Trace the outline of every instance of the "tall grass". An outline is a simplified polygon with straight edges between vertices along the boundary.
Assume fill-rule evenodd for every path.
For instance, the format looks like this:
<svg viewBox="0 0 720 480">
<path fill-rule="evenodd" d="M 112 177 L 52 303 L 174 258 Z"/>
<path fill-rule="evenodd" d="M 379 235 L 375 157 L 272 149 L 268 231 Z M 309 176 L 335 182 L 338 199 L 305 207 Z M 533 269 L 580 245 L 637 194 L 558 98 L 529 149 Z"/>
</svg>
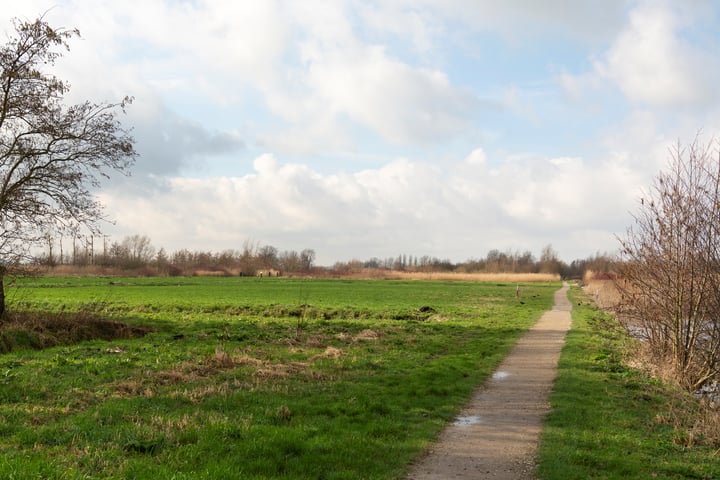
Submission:
<svg viewBox="0 0 720 480">
<path fill-rule="evenodd" d="M 518 283 L 537 282 L 560 282 L 560 275 L 556 274 L 534 273 L 467 273 L 445 272 L 413 272 L 392 270 L 370 269 L 352 275 L 358 278 L 377 278 L 397 280 L 422 280 L 445 281 L 484 282 Z"/>
<path fill-rule="evenodd" d="M 606 274 L 597 274 L 591 271 L 587 271 L 583 278 L 583 287 L 586 292 L 600 308 L 608 310 L 615 310 L 620 304 L 622 299 L 621 294 L 617 286 L 618 279 L 614 275 Z"/>
</svg>

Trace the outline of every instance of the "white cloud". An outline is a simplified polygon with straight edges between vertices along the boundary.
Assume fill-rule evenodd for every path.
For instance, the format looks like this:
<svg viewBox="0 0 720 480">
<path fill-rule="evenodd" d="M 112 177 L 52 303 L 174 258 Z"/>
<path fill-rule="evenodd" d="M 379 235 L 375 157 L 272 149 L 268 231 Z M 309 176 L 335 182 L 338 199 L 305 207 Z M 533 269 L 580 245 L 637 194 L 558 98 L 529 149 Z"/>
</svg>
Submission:
<svg viewBox="0 0 720 480">
<path fill-rule="evenodd" d="M 316 248 L 321 261 L 412 253 L 461 259 L 483 255 L 490 248 L 539 249 L 549 242 L 568 259 L 612 247 L 612 232 L 623 228 L 638 192 L 665 161 L 667 146 L 677 138 L 686 139 L 720 112 L 714 87 L 720 76 L 712 23 L 702 24 L 696 0 L 687 9 L 672 2 L 528 0 L 480 2 L 474 0 L 286 1 L 59 0 L 47 17 L 53 23 L 80 28 L 84 36 L 58 64 L 58 76 L 72 81 L 71 99 L 117 100 L 128 94 L 137 97 L 126 118 L 135 129 L 140 157 L 132 184 L 113 184 L 101 194 L 110 216 L 118 220 L 115 235 L 146 234 L 165 248 L 231 249 L 249 238 L 284 248 Z M 46 0 L 7 0 L 2 11 L 31 18 L 50 7 Z M 219 158 L 235 166 L 231 172 L 208 166 Z M 562 92 L 573 100 L 572 108 L 564 108 Z M 549 88 L 554 76 L 562 90 Z M 211 178 L 189 178 L 200 171 Z"/>
<path fill-rule="evenodd" d="M 564 255 L 583 256 L 594 252 L 596 246 L 574 245 L 562 240 L 592 231 L 618 227 L 618 211 L 626 211 L 633 200 L 633 179 L 621 160 L 610 158 L 593 166 L 579 158 L 519 158 L 490 169 L 485 162 L 459 161 L 444 169 L 422 162 L 399 159 L 378 168 L 351 174 L 321 174 L 303 165 L 279 162 L 274 156 L 266 154 L 254 159 L 254 172 L 240 177 L 195 179 L 173 178 L 166 192 L 149 192 L 145 195 L 126 195 L 121 192 L 104 192 L 102 199 L 117 220 L 116 236 L 149 231 L 154 243 L 170 250 L 196 245 L 215 250 L 236 248 L 249 238 L 284 249 L 315 248 L 321 262 L 357 257 L 362 258 L 393 256 L 401 252 L 422 255 L 455 256 L 454 261 L 483 255 L 491 248 L 539 249 L 550 242 Z M 467 158 L 482 156 L 481 150 L 474 150 Z"/>
<path fill-rule="evenodd" d="M 312 65 L 309 79 L 317 95 L 339 116 L 344 115 L 376 132 L 387 140 L 396 143 L 411 143 L 431 141 L 454 136 L 464 128 L 472 110 L 478 106 L 478 100 L 469 92 L 453 87 L 442 72 L 413 68 L 401 62 L 388 58 L 383 49 L 378 47 L 363 47 L 354 52 L 346 52 L 341 56 L 333 56 L 321 59 Z"/>
<path fill-rule="evenodd" d="M 641 3 L 629 13 L 627 25 L 618 35 L 602 58 L 593 62 L 595 70 L 590 78 L 587 73 L 576 77 L 562 74 L 560 81 L 567 91 L 577 98 L 580 86 L 597 87 L 597 79 L 604 79 L 614 83 L 631 102 L 656 107 L 704 107 L 717 101 L 716 86 L 720 76 L 720 62 L 715 54 L 717 47 L 716 43 L 703 44 L 687 40 L 685 33 L 689 30 L 698 28 L 700 20 L 699 13 L 693 14 L 669 2 L 646 1 Z"/>
<path fill-rule="evenodd" d="M 360 126 L 384 140 L 398 144 L 441 141 L 456 136 L 468 126 L 476 108 L 485 108 L 472 92 L 454 85 L 443 71 L 411 65 L 391 55 L 383 45 L 370 43 L 359 36 L 342 3 L 324 4 L 322 9 L 312 9 L 305 2 L 292 5 L 298 61 L 283 77 L 259 87 L 270 110 L 290 124 L 290 128 L 265 133 L 262 145 L 288 150 L 294 146 L 303 151 L 318 143 L 340 149 L 348 149 L 352 143 L 351 129 Z M 305 136 L 313 141 L 302 141 Z"/>
<path fill-rule="evenodd" d="M 485 165 L 487 160 L 487 156 L 482 148 L 477 148 L 470 153 L 464 160 L 466 164 L 473 165 Z"/>
<path fill-rule="evenodd" d="M 601 101 L 607 97 L 607 89 L 606 84 L 596 72 L 593 71 L 579 74 L 571 74 L 567 72 L 563 72 L 557 75 L 555 79 L 559 85 L 566 98 L 572 102 L 579 104 L 586 104 L 590 101 Z"/>
<path fill-rule="evenodd" d="M 363 20 L 363 24 L 376 35 L 380 37 L 391 36 L 398 37 L 406 40 L 414 51 L 422 55 L 430 54 L 437 46 L 437 38 L 448 33 L 441 19 L 429 8 L 418 8 L 418 2 L 406 4 L 401 1 L 388 1 L 374 2 L 360 1 L 355 6 Z"/>
<path fill-rule="evenodd" d="M 274 1 L 255 2 L 211 1 L 174 3 L 160 0 L 138 0 L 127 2 L 111 2 L 105 7 L 114 10 L 113 19 L 124 19 L 100 26 L 112 29 L 117 43 L 116 55 L 125 57 L 117 60 L 133 61 L 137 58 L 142 59 L 142 68 L 151 75 L 155 74 L 158 82 L 172 72 L 184 79 L 186 88 L 202 88 L 206 77 L 220 78 L 229 76 L 235 82 L 261 83 L 272 79 L 275 74 L 277 60 L 283 53 L 286 45 L 285 26 L 280 6 Z M 98 11 L 88 2 L 85 6 L 91 11 Z M 213 97 L 219 92 L 205 91 Z"/>
<path fill-rule="evenodd" d="M 562 35 L 575 39 L 592 42 L 601 41 L 613 35 L 622 23 L 627 0 L 606 0 L 599 2 L 592 0 L 507 0 L 494 2 L 471 0 L 395 0 L 390 4 L 400 4 L 408 12 L 412 12 L 421 6 L 432 11 L 435 15 L 460 23 L 465 28 L 495 32 L 509 39 L 525 40 L 529 37 L 552 35 Z M 401 10 L 396 7 L 395 11 Z"/>
</svg>

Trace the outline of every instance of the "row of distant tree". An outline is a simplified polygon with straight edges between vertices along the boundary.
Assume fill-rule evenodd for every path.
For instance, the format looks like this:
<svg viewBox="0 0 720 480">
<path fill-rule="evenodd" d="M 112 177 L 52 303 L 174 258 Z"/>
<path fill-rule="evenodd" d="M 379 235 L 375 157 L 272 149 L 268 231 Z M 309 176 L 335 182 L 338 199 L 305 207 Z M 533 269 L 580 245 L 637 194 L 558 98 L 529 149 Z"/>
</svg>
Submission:
<svg viewBox="0 0 720 480">
<path fill-rule="evenodd" d="M 618 261 L 614 255 L 598 253 L 585 259 L 574 260 L 569 264 L 559 259 L 557 252 L 549 245 L 543 249 L 539 258 L 534 256 L 531 251 L 501 251 L 496 249 L 490 250 L 484 258 L 470 259 L 463 262 L 454 263 L 448 259 L 426 256 L 401 255 L 384 259 L 374 258 L 365 261 L 355 260 L 344 262 L 336 262 L 332 268 L 335 273 L 353 273 L 368 269 L 381 269 L 416 272 L 496 273 L 545 273 L 558 274 L 565 278 L 581 278 L 586 271 L 601 272 L 610 272 L 615 269 Z"/>
<path fill-rule="evenodd" d="M 564 277 L 581 277 L 586 270 L 598 272 L 612 271 L 617 259 L 607 254 L 597 254 L 586 259 L 574 261 L 568 264 L 559 259 L 558 255 L 551 245 L 544 247 L 539 258 L 529 252 L 490 250 L 484 258 L 471 259 L 457 263 L 441 258 L 403 254 L 382 259 L 376 257 L 365 260 L 338 261 L 331 267 L 316 267 L 315 262 L 315 250 L 306 248 L 299 252 L 294 250 L 279 251 L 276 247 L 246 241 L 240 249 L 231 249 L 220 252 L 180 250 L 169 253 L 163 248 L 156 249 L 149 237 L 142 235 L 126 236 L 122 241 L 109 242 L 105 237 L 75 237 L 65 240 L 48 237 L 46 251 L 38 257 L 38 263 L 47 266 L 69 265 L 81 267 L 95 266 L 123 270 L 133 270 L 152 275 L 192 275 L 198 273 L 224 275 L 256 275 L 263 272 L 276 274 L 306 274 L 315 273 L 350 274 L 371 269 L 417 272 L 500 273 L 547 273 L 558 274 Z"/>
<path fill-rule="evenodd" d="M 221 252 L 180 250 L 170 253 L 163 248 L 155 249 L 150 238 L 143 235 L 126 236 L 122 241 L 108 242 L 107 238 L 84 236 L 74 237 L 69 240 L 69 248 L 62 239 L 48 238 L 46 251 L 36 258 L 39 265 L 54 267 L 62 265 L 80 267 L 94 266 L 103 268 L 139 272 L 146 275 L 166 275 L 173 276 L 201 274 L 231 275 L 254 275 L 271 272 L 276 275 L 284 273 L 309 274 L 315 267 L 315 253 L 312 249 L 281 251 L 270 245 L 262 245 L 252 242 L 245 242 L 241 249 L 229 249 Z"/>
</svg>

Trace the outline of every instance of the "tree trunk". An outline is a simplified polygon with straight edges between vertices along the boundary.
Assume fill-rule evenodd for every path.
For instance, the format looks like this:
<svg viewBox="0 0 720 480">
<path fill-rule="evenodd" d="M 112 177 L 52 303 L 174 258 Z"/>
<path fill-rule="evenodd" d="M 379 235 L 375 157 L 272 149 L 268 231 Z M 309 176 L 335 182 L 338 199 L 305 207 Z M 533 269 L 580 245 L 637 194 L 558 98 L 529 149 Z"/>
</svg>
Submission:
<svg viewBox="0 0 720 480">
<path fill-rule="evenodd" d="M 0 321 L 4 320 L 5 312 L 5 302 L 4 279 L 4 269 L 0 269 Z"/>
</svg>

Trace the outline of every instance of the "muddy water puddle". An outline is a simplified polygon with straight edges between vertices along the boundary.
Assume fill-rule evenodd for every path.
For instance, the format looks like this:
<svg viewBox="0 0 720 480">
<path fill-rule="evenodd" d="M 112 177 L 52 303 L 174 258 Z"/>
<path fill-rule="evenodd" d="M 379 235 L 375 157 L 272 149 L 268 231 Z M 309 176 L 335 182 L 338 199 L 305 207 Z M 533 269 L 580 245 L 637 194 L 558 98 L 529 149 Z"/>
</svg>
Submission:
<svg viewBox="0 0 720 480">
<path fill-rule="evenodd" d="M 505 371 L 496 371 L 492 376 L 493 380 L 502 380 L 506 379 L 511 375 L 509 372 Z"/>
<path fill-rule="evenodd" d="M 478 424 L 480 423 L 480 416 L 469 415 L 465 416 L 462 415 L 457 417 L 453 423 L 453 425 L 460 426 L 466 426 Z"/>
</svg>

